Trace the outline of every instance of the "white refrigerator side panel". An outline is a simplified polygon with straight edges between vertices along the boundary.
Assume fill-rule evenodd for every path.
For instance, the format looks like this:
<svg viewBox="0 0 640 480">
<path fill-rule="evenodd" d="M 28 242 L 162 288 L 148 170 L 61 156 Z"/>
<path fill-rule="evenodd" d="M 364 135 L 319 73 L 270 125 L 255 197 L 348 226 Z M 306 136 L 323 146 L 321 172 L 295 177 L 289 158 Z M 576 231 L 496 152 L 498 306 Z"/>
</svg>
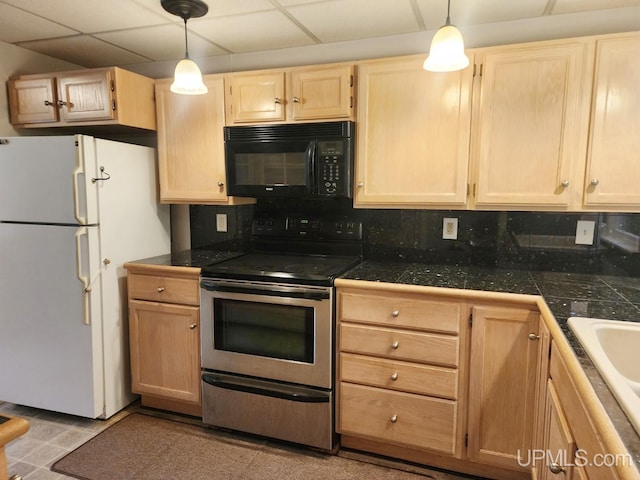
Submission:
<svg viewBox="0 0 640 480">
<path fill-rule="evenodd" d="M 96 193 L 95 185 L 90 182 L 96 176 L 94 155 L 84 156 L 76 144 L 82 136 L 52 136 L 50 137 L 5 137 L 6 143 L 0 144 L 0 221 L 64 224 L 97 224 Z"/>
<path fill-rule="evenodd" d="M 126 288 L 126 272 L 123 267 L 123 263 L 170 252 L 170 235 L 169 206 L 158 204 L 157 184 L 155 164 L 155 150 L 151 148 L 96 139 L 96 155 L 98 168 L 102 167 L 110 176 L 109 180 L 98 182 L 99 213 L 100 225 L 99 229 L 103 264 L 102 271 L 102 296 L 103 314 L 105 390 L 106 415 L 109 416 L 131 402 L 128 327 L 128 310 Z"/>
<path fill-rule="evenodd" d="M 86 278 L 88 283 L 98 275 L 97 227 L 84 227 L 0 223 L 0 344 L 0 400 L 50 410 L 93 418 L 103 415 L 102 372 L 102 344 L 99 290 L 85 293 L 85 284 L 80 278 Z M 89 295 L 90 323 L 85 316 L 85 295 Z M 79 254 L 76 249 L 78 243 L 81 248 Z"/>
</svg>

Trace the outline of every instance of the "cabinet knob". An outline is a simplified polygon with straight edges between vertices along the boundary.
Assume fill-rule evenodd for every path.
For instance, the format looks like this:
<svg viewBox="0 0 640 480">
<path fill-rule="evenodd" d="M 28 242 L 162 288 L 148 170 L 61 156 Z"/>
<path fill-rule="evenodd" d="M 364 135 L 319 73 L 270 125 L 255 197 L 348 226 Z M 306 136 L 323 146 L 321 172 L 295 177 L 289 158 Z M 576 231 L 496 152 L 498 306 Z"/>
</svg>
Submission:
<svg viewBox="0 0 640 480">
<path fill-rule="evenodd" d="M 294 96 L 292 100 L 295 103 L 300 103 L 300 98 L 296 96 Z"/>
<path fill-rule="evenodd" d="M 392 381 L 396 381 L 398 378 L 398 374 L 399 373 L 395 372 L 390 376 L 392 377 L 390 377 Z"/>
<path fill-rule="evenodd" d="M 56 105 L 52 102 L 48 100 L 45 100 L 44 103 L 45 106 L 53 106 Z"/>
<path fill-rule="evenodd" d="M 530 333 L 528 336 L 529 339 L 533 341 L 534 340 L 539 340 L 540 338 L 540 336 L 534 333 Z"/>
<path fill-rule="evenodd" d="M 274 103 L 277 104 L 281 104 L 282 102 L 280 98 L 276 97 L 275 99 L 274 97 Z"/>
<path fill-rule="evenodd" d="M 68 104 L 68 103 L 61 100 L 59 100 L 58 99 L 57 104 L 60 107 L 67 106 Z"/>
<path fill-rule="evenodd" d="M 394 349 L 398 349 L 399 345 L 399 342 L 398 341 L 394 341 L 391 345 L 391 348 Z"/>
<path fill-rule="evenodd" d="M 597 179 L 592 179 L 590 183 L 591 183 L 592 186 L 597 186 L 599 184 L 599 180 Z"/>
<path fill-rule="evenodd" d="M 393 310 L 391 314 L 393 318 L 394 317 L 398 317 L 399 315 L 399 310 Z"/>
<path fill-rule="evenodd" d="M 396 416 L 395 414 L 390 417 L 390 422 L 392 423 L 396 423 L 397 421 L 397 414 Z"/>
<path fill-rule="evenodd" d="M 220 181 L 217 183 L 218 187 L 222 187 L 224 186 L 224 182 Z"/>
<path fill-rule="evenodd" d="M 558 463 L 552 462 L 549 466 L 549 470 L 554 474 L 558 474 L 564 472 L 564 468 L 560 465 Z"/>
<path fill-rule="evenodd" d="M 156 289 L 158 293 L 162 293 L 165 289 L 164 287 L 157 287 L 157 289 Z"/>
<path fill-rule="evenodd" d="M 356 186 L 358 186 L 356 187 L 360 189 L 364 186 L 363 182 L 358 182 Z"/>
<path fill-rule="evenodd" d="M 561 185 L 566 188 L 567 187 L 569 186 L 570 182 L 567 180 L 565 180 L 561 182 Z"/>
<path fill-rule="evenodd" d="M 192 330 L 196 328 L 197 326 L 197 324 L 193 323 L 194 324 L 190 324 L 189 327 Z"/>
</svg>

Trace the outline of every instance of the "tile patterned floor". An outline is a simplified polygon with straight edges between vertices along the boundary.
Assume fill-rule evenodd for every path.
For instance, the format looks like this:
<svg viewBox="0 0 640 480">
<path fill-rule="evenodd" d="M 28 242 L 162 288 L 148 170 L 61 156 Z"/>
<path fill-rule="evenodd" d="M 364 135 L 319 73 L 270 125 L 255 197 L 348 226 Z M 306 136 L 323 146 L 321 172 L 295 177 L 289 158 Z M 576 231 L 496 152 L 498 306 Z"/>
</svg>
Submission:
<svg viewBox="0 0 640 480">
<path fill-rule="evenodd" d="M 107 420 L 94 420 L 0 402 L 0 414 L 25 418 L 30 424 L 30 429 L 26 434 L 9 443 L 5 448 L 9 472 L 9 476 L 20 474 L 23 480 L 74 480 L 74 478 L 50 471 L 51 465 L 56 461 L 130 413 L 141 409 L 136 402 Z M 416 473 L 423 473 L 425 480 L 460 480 L 478 478 L 469 476 L 460 476 L 440 471 L 433 471 L 417 467 L 411 469 Z M 355 453 L 349 458 L 394 468 L 393 461 L 383 460 L 378 461 L 369 456 Z M 171 419 L 171 414 L 156 412 L 157 416 Z M 366 458 L 357 459 L 359 455 Z"/>
<path fill-rule="evenodd" d="M 0 414 L 22 417 L 29 421 L 30 427 L 27 433 L 11 442 L 5 447 L 9 476 L 20 474 L 24 480 L 52 480 L 71 479 L 73 478 L 50 471 L 50 467 L 53 463 L 129 413 L 131 406 L 107 420 L 93 420 L 0 402 Z"/>
</svg>

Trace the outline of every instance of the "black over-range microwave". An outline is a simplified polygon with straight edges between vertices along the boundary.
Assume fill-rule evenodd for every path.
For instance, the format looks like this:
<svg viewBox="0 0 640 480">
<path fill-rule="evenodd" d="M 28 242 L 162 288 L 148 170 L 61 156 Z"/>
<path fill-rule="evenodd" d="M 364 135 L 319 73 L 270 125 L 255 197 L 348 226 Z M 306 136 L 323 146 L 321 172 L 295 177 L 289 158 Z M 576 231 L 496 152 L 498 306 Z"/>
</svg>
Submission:
<svg viewBox="0 0 640 480">
<path fill-rule="evenodd" d="M 227 195 L 246 197 L 285 196 L 324 197 L 352 197 L 352 173 L 353 169 L 355 124 L 349 121 L 248 126 L 230 126 L 224 128 L 227 186 Z"/>
</svg>

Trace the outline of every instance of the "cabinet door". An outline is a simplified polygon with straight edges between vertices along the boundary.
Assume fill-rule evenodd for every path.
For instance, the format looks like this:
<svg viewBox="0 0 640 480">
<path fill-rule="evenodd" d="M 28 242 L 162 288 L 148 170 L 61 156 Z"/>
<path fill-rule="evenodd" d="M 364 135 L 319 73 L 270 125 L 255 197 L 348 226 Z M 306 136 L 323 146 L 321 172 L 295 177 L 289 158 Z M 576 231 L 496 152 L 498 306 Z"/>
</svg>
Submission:
<svg viewBox="0 0 640 480">
<path fill-rule="evenodd" d="M 174 94 L 169 89 L 173 79 L 165 79 L 156 82 L 156 95 L 160 196 L 162 203 L 227 203 L 225 180 L 224 140 L 223 136 L 224 116 L 224 85 L 222 76 L 204 76 L 203 79 L 209 90 L 207 94 L 195 96 Z"/>
<path fill-rule="evenodd" d="M 540 344 L 537 338 L 539 326 L 539 313 L 524 309 L 493 307 L 473 307 L 472 312 L 471 345 L 469 375 L 468 457 L 474 461 L 513 469 L 526 470 L 518 465 L 518 452 L 528 452 L 532 447 L 532 442 L 536 397 L 536 375 Z"/>
<path fill-rule="evenodd" d="M 625 37 L 604 39 L 597 41 L 597 50 L 594 95 L 585 196 L 585 205 L 595 207 L 609 207 L 636 208 L 640 206 L 640 163 L 637 156 L 640 151 L 640 97 L 638 90 L 640 83 L 640 35 Z"/>
<path fill-rule="evenodd" d="M 285 120 L 285 73 L 281 72 L 234 75 L 229 77 L 228 97 L 227 95 L 229 119 L 229 124 Z"/>
<path fill-rule="evenodd" d="M 586 148 L 589 96 L 588 85 L 584 85 L 589 77 L 586 43 L 573 43 L 553 46 L 529 47 L 487 53 L 480 59 L 481 71 L 479 94 L 473 104 L 478 112 L 474 120 L 472 158 L 475 168 L 475 204 L 480 207 L 506 207 L 567 209 L 572 205 L 579 206 L 582 187 L 582 174 L 579 169 L 583 162 Z"/>
<path fill-rule="evenodd" d="M 111 70 L 99 70 L 86 73 L 61 74 L 57 81 L 60 104 L 60 116 L 62 121 L 69 122 L 77 122 L 99 120 L 110 120 L 115 118 L 115 106 L 112 94 L 115 88 L 113 76 Z"/>
<path fill-rule="evenodd" d="M 562 407 L 555 389 L 552 380 L 548 380 L 544 435 L 543 440 L 543 450 L 546 457 L 538 471 L 539 478 L 542 480 L 565 480 L 573 478 L 572 471 L 576 449 L 576 445 L 567 421 L 563 413 Z"/>
<path fill-rule="evenodd" d="M 470 117 L 470 91 L 472 79 L 472 68 L 450 73 L 427 72 L 421 67 L 425 56 L 416 56 L 359 65 L 357 154 L 355 207 L 460 208 L 466 206 Z"/>
<path fill-rule="evenodd" d="M 130 339 L 132 382 L 132 389 L 135 393 L 146 394 L 169 399 L 200 404 L 201 400 L 200 387 L 199 325 L 199 308 L 195 307 L 131 300 L 129 304 L 130 314 Z"/>
<path fill-rule="evenodd" d="M 20 80 L 20 79 L 8 81 L 9 102 L 10 110 L 10 119 L 12 124 L 42 123 L 58 121 L 59 117 L 58 113 L 55 79 L 51 77 L 49 78 L 44 78 Z"/>
<path fill-rule="evenodd" d="M 338 119 L 350 118 L 353 114 L 353 86 L 354 78 L 352 65 L 341 66 L 322 69 L 315 69 L 295 70 L 291 72 L 291 89 L 287 96 L 291 104 L 291 120 L 329 119 L 333 118 Z"/>
</svg>

